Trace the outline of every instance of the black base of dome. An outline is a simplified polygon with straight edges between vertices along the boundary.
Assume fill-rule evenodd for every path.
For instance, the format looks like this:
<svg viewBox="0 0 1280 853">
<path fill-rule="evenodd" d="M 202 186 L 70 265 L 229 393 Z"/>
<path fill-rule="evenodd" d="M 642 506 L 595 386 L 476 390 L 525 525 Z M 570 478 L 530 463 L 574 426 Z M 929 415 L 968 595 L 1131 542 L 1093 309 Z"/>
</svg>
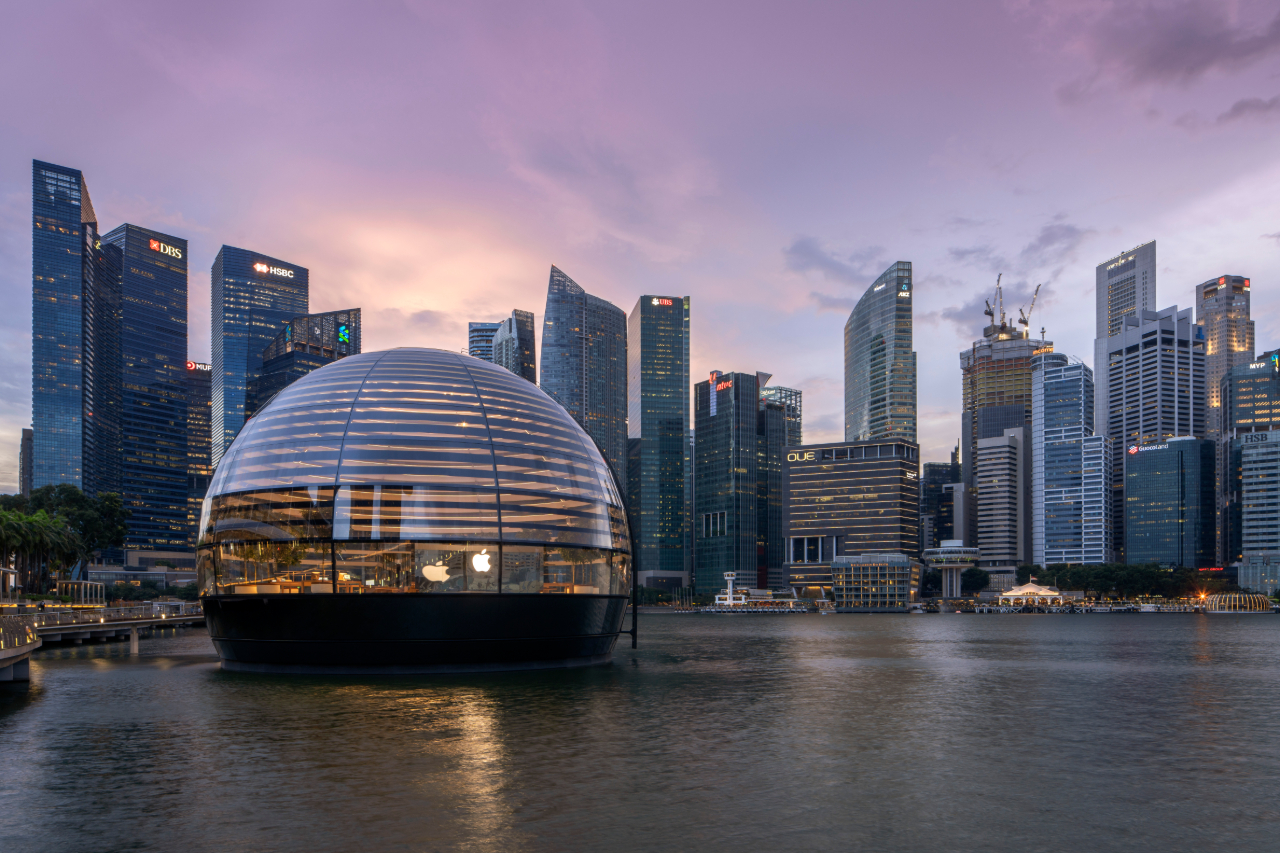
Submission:
<svg viewBox="0 0 1280 853">
<path fill-rule="evenodd" d="M 457 593 L 393 594 L 285 594 L 205 596 L 202 601 L 209 632 L 225 669 L 235 671 L 348 674 L 402 674 L 536 669 L 595 665 L 608 662 L 621 629 L 628 600 L 626 596 Z"/>
</svg>

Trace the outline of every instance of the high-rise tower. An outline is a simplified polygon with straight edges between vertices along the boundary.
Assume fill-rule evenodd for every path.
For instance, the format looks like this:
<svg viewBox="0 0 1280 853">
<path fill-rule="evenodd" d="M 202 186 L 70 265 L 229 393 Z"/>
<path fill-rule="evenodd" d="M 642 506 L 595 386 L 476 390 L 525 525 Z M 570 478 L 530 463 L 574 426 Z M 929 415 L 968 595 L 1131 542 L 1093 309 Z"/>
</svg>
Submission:
<svg viewBox="0 0 1280 853">
<path fill-rule="evenodd" d="M 803 444 L 802 391 L 781 386 L 768 386 L 761 390 L 762 405 L 765 402 L 775 402 L 783 406 L 786 428 L 787 446 L 799 446 Z"/>
<path fill-rule="evenodd" d="M 249 381 L 259 375 L 262 367 L 262 352 L 289 319 L 309 312 L 309 273 L 306 268 L 255 252 L 224 245 L 216 257 L 211 271 L 213 400 L 212 455 L 215 466 L 243 425 L 245 418 L 245 402 Z"/>
<path fill-rule="evenodd" d="M 846 441 L 893 439 L 916 440 L 916 354 L 912 350 L 912 264 L 900 261 L 888 268 L 865 292 L 847 320 L 844 331 L 845 374 L 844 385 Z"/>
<path fill-rule="evenodd" d="M 1143 310 L 1154 310 L 1156 303 L 1156 241 L 1151 241 L 1107 260 L 1098 265 L 1095 272 L 1096 287 L 1095 296 L 1096 309 L 1094 361 L 1094 375 L 1105 382 L 1107 357 L 1107 340 L 1123 331 L 1123 318 L 1135 316 Z M 1095 410 L 1095 434 L 1108 435 L 1109 400 L 1105 394 L 1099 396 Z"/>
<path fill-rule="evenodd" d="M 473 321 L 468 323 L 468 344 L 467 355 L 493 363 L 494 347 L 494 337 L 501 325 L 501 322 Z"/>
<path fill-rule="evenodd" d="M 620 308 L 587 292 L 553 264 L 551 268 L 544 322 L 540 387 L 561 404 L 595 441 L 613 469 L 619 483 L 626 483 L 627 411 L 627 316 Z"/>
<path fill-rule="evenodd" d="M 640 585 L 663 588 L 677 588 L 689 585 L 685 567 L 685 469 L 690 463 L 687 438 L 690 425 L 689 360 L 690 298 L 646 295 L 639 298 L 628 319 L 627 347 L 628 431 L 628 505 Z"/>
<path fill-rule="evenodd" d="M 491 341 L 492 351 L 492 362 L 533 383 L 537 383 L 534 317 L 532 312 L 515 309 L 509 318 L 501 322 Z"/>
</svg>

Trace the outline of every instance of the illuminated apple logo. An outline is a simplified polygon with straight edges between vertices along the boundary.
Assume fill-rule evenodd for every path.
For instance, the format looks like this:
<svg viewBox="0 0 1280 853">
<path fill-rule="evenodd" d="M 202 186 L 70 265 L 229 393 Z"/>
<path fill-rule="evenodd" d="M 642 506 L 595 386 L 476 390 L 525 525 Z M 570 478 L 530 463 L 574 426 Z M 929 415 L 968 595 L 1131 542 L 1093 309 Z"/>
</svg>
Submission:
<svg viewBox="0 0 1280 853">
<path fill-rule="evenodd" d="M 487 555 L 487 549 L 483 549 L 481 553 L 477 554 L 472 557 L 472 565 L 476 572 L 486 572 L 490 571 L 490 555 Z"/>
<path fill-rule="evenodd" d="M 437 562 L 436 564 L 423 566 L 421 571 L 426 580 L 434 582 L 442 582 L 448 579 L 448 568 L 444 562 Z"/>
</svg>

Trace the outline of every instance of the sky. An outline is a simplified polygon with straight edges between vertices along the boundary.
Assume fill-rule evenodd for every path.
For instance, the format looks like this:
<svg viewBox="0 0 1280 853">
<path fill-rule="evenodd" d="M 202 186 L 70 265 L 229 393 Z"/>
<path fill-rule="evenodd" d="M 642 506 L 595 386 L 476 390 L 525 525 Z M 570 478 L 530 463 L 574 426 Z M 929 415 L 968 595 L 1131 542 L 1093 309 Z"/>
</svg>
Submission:
<svg viewBox="0 0 1280 853">
<path fill-rule="evenodd" d="M 464 349 L 467 320 L 498 320 L 520 307 L 542 318 L 550 264 L 629 313 L 641 295 L 691 296 L 692 374 L 763 371 L 803 392 L 806 442 L 843 439 L 843 325 L 859 295 L 893 261 L 912 261 L 922 459 L 942 462 L 960 435 L 959 352 L 979 336 L 998 273 L 1011 315 L 1043 284 L 1030 324 L 1069 354 L 1092 360 L 1095 265 L 1138 244 L 1158 240 L 1158 306 L 1192 306 L 1196 284 L 1226 273 L 1250 276 L 1258 352 L 1280 347 L 1280 17 L 1275 2 L 1137 2 L 1026 0 L 856 2 L 311 3 L 0 3 L 0 334 L 0 492 L 16 488 L 19 431 L 30 424 L 31 159 L 82 169 L 103 231 L 128 221 L 189 240 L 189 358 L 210 360 L 210 266 L 221 244 L 244 247 L 309 267 L 312 311 L 362 307 L 365 351 L 401 345 Z"/>
</svg>

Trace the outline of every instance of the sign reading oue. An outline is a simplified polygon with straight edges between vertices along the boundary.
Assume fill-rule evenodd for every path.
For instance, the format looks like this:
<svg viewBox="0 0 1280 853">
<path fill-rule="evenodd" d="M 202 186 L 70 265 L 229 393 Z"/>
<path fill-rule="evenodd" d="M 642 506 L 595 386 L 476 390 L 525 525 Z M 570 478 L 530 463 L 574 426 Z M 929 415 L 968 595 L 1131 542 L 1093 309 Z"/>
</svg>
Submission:
<svg viewBox="0 0 1280 853">
<path fill-rule="evenodd" d="M 183 257 L 180 249 L 163 243 L 155 239 L 149 239 L 149 246 L 151 250 L 179 259 Z"/>
<path fill-rule="evenodd" d="M 290 278 L 294 278 L 294 271 L 290 269 L 270 266 L 264 263 L 258 262 L 253 265 L 254 270 L 260 273 L 267 273 L 283 277 Z"/>
<path fill-rule="evenodd" d="M 804 461 L 810 461 L 815 459 L 815 454 L 812 450 L 808 452 L 795 452 L 787 454 L 787 461 L 791 462 Z"/>
</svg>

